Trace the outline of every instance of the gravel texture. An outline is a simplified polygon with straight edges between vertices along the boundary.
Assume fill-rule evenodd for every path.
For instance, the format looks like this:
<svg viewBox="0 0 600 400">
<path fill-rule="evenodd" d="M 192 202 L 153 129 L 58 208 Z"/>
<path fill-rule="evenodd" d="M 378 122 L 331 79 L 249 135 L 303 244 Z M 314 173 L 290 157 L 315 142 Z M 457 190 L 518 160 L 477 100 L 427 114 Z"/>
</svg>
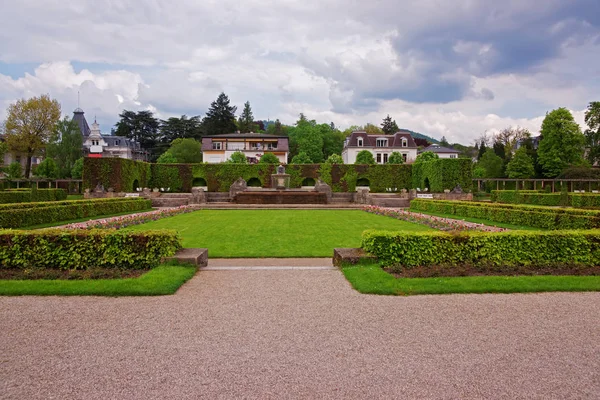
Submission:
<svg viewBox="0 0 600 400">
<path fill-rule="evenodd" d="M 252 271 L 201 271 L 174 296 L 137 298 L 59 297 L 0 297 L 0 399 L 122 399 L 336 398 L 412 398 L 598 399 L 600 391 L 600 293 L 559 293 L 504 295 L 460 295 L 393 297 L 362 295 L 352 290 L 339 271 L 277 269 Z"/>
</svg>

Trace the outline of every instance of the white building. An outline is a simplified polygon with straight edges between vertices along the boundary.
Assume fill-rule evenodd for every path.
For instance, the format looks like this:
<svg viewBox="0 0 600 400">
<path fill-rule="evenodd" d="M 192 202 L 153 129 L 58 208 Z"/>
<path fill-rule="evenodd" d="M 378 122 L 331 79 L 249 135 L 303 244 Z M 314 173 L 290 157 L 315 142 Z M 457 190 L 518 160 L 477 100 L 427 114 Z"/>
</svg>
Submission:
<svg viewBox="0 0 600 400">
<path fill-rule="evenodd" d="M 249 163 L 257 163 L 264 153 L 271 153 L 275 155 L 282 164 L 287 164 L 289 147 L 288 142 L 288 137 L 257 133 L 249 132 L 251 133 L 239 133 L 205 136 L 202 139 L 202 145 L 203 161 L 207 163 L 221 163 L 227 161 L 236 152 L 240 152 L 245 155 Z"/>
<path fill-rule="evenodd" d="M 428 151 L 436 154 L 441 158 L 458 158 L 460 152 L 454 149 L 441 146 L 438 144 L 433 144 L 423 149 L 418 152 L 421 153 Z"/>
<path fill-rule="evenodd" d="M 402 155 L 405 163 L 410 163 L 414 162 L 417 156 L 417 146 L 413 138 L 409 132 L 405 131 L 399 131 L 392 135 L 378 134 L 368 134 L 364 131 L 354 131 L 345 139 L 342 155 L 343 160 L 345 164 L 355 164 L 357 154 L 361 151 L 366 150 L 372 153 L 377 164 L 386 164 L 392 152 L 397 152 Z"/>
</svg>

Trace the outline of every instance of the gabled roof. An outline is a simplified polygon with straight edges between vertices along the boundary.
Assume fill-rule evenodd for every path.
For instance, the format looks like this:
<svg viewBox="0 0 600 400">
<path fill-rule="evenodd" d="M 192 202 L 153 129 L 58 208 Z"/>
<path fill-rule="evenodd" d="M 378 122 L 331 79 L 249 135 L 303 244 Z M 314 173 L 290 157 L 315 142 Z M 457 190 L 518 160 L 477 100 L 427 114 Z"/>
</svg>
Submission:
<svg viewBox="0 0 600 400">
<path fill-rule="evenodd" d="M 459 154 L 460 152 L 459 151 L 454 149 L 441 146 L 437 144 L 433 144 L 419 151 L 420 153 L 428 151 L 430 152 L 437 153 Z"/>
<path fill-rule="evenodd" d="M 398 131 L 392 135 L 378 134 L 369 134 L 365 131 L 355 131 L 350 134 L 344 147 L 358 147 L 357 140 L 359 138 L 363 138 L 363 147 L 376 147 L 376 143 L 377 139 L 388 139 L 388 147 L 407 148 L 415 148 L 417 147 L 411 134 L 407 131 Z M 402 146 L 402 139 L 407 139 L 407 147 Z"/>
<path fill-rule="evenodd" d="M 73 120 L 77 122 L 78 125 L 82 135 L 85 137 L 89 136 L 91 132 L 90 128 L 86 120 L 84 115 L 84 111 L 80 108 L 78 108 L 74 110 L 73 116 Z"/>
</svg>

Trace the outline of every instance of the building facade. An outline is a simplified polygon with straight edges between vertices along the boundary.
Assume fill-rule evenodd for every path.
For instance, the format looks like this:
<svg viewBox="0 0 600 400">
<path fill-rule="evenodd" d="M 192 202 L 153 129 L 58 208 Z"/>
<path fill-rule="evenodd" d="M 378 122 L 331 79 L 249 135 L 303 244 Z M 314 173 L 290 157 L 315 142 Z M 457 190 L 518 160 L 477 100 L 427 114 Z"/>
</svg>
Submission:
<svg viewBox="0 0 600 400">
<path fill-rule="evenodd" d="M 439 158 L 458 158 L 460 152 L 454 149 L 441 146 L 438 144 L 433 144 L 419 151 L 419 153 L 427 152 L 428 151 L 437 154 Z"/>
<path fill-rule="evenodd" d="M 354 131 L 346 138 L 342 152 L 342 157 L 345 164 L 354 164 L 358 153 L 364 150 L 371 152 L 377 164 L 386 164 L 392 152 L 397 152 L 401 154 L 405 163 L 410 163 L 414 162 L 417 156 L 417 146 L 411 134 L 405 131 L 399 131 L 392 135 L 378 134 L 368 134 L 364 131 Z"/>
<path fill-rule="evenodd" d="M 207 163 L 222 163 L 228 160 L 234 152 L 240 152 L 245 155 L 249 163 L 256 163 L 266 153 L 273 153 L 279 160 L 283 164 L 287 164 L 289 148 L 288 136 L 278 136 L 252 132 L 250 133 L 238 133 L 218 135 L 206 136 L 202 138 L 202 145 L 203 161 Z"/>
</svg>

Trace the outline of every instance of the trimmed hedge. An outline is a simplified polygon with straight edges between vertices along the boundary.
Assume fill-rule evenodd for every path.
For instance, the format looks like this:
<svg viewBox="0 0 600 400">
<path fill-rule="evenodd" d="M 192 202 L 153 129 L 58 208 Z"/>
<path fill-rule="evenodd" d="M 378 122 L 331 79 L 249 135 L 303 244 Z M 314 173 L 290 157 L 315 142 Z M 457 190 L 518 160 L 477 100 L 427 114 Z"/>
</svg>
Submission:
<svg viewBox="0 0 600 400">
<path fill-rule="evenodd" d="M 555 206 L 590 207 L 600 207 L 600 194 L 584 193 L 580 194 L 563 192 L 555 193 L 548 193 L 536 191 L 494 190 L 491 193 L 491 201 L 496 202 L 514 204 L 527 204 L 549 206 Z"/>
<path fill-rule="evenodd" d="M 437 159 L 425 162 L 412 164 L 412 188 L 424 188 L 428 186 L 431 192 L 442 192 L 447 189 L 452 190 L 459 184 L 464 192 L 468 192 L 472 190 L 472 160 L 464 158 L 456 159 Z"/>
<path fill-rule="evenodd" d="M 181 246 L 180 239 L 175 231 L 165 230 L 138 232 L 131 232 L 111 230 L 54 230 L 26 231 L 0 230 L 0 268 L 9 269 L 47 268 L 68 270 L 79 269 L 83 270 L 91 267 L 141 269 L 148 269 L 158 265 L 162 257 L 172 256 Z"/>
<path fill-rule="evenodd" d="M 135 191 L 136 187 L 149 187 L 149 183 L 151 174 L 150 169 L 150 164 L 143 162 L 119 158 L 94 158 L 84 157 L 83 178 L 83 189 L 88 189 L 93 190 L 99 183 L 106 189 L 113 188 L 115 192 L 131 192 Z"/>
<path fill-rule="evenodd" d="M 490 204 L 464 201 L 452 201 L 415 199 L 411 201 L 410 211 L 420 211 L 483 219 L 496 222 L 550 229 L 583 229 L 600 228 L 600 211 L 566 208 L 557 208 L 527 205 L 518 205 L 494 203 Z"/>
<path fill-rule="evenodd" d="M 513 231 L 496 233 L 478 232 L 463 232 L 459 235 L 442 232 L 431 232 L 411 233 L 368 230 L 362 234 L 362 246 L 364 250 L 378 257 L 382 264 L 399 273 L 412 269 L 420 269 L 423 276 L 430 276 L 442 273 L 445 268 L 450 276 L 453 271 L 459 275 L 463 267 L 469 267 L 471 272 L 488 275 L 517 274 L 547 274 L 569 272 L 569 274 L 600 274 L 600 230 L 576 231 Z"/>
<path fill-rule="evenodd" d="M 67 192 L 62 189 L 41 189 L 31 188 L 33 189 L 19 190 L 12 190 L 0 191 L 0 204 L 35 202 L 60 201 L 67 199 Z"/>
<path fill-rule="evenodd" d="M 126 212 L 142 211 L 151 209 L 151 200 L 140 198 L 118 198 L 116 199 L 79 200 L 56 203 L 34 203 L 18 205 L 14 205 L 10 208 L 0 208 L 0 228 L 17 228 L 48 223 L 66 221 L 76 219 L 121 213 Z"/>
</svg>

